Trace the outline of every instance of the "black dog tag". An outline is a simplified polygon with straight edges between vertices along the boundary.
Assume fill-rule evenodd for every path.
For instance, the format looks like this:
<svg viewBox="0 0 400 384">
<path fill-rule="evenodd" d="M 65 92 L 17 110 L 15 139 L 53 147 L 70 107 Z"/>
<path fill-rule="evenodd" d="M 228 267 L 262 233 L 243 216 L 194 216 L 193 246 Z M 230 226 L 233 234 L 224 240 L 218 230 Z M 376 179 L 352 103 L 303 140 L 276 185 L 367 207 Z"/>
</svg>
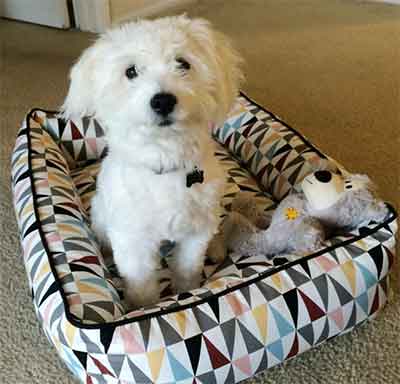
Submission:
<svg viewBox="0 0 400 384">
<path fill-rule="evenodd" d="M 199 169 L 196 167 L 195 166 L 194 170 L 186 175 L 186 185 L 189 189 L 193 184 L 198 183 L 203 183 L 204 179 L 204 171 Z"/>
</svg>

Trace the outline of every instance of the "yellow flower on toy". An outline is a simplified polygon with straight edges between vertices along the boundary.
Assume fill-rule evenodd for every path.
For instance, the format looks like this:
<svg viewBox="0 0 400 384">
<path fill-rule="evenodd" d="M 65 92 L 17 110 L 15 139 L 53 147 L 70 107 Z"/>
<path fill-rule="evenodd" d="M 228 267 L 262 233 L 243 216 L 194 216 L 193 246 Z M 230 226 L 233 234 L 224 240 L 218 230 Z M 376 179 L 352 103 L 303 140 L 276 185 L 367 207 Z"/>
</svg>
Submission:
<svg viewBox="0 0 400 384">
<path fill-rule="evenodd" d="M 285 214 L 288 220 L 295 220 L 299 215 L 299 213 L 296 209 L 292 207 L 287 207 L 285 211 Z"/>
</svg>

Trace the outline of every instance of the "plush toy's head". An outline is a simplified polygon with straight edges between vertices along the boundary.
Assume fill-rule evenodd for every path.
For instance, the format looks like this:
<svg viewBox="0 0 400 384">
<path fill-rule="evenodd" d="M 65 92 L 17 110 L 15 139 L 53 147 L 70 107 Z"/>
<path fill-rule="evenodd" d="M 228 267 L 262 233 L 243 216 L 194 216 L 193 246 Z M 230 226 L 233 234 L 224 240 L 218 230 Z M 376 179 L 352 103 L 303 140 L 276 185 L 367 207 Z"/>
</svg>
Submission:
<svg viewBox="0 0 400 384">
<path fill-rule="evenodd" d="M 350 177 L 346 178 L 341 175 L 325 170 L 319 170 L 305 177 L 301 185 L 305 196 L 313 209 L 318 210 L 322 210 L 330 208 L 332 206 L 342 198 L 346 192 L 354 191 L 368 186 L 369 180 L 368 178 Z"/>
</svg>

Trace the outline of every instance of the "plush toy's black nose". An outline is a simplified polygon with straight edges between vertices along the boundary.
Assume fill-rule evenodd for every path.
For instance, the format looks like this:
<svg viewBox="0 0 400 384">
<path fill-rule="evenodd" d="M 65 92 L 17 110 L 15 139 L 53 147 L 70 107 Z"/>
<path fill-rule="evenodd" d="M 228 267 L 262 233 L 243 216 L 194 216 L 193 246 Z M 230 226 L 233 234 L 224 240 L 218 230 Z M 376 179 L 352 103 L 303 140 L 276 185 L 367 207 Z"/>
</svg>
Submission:
<svg viewBox="0 0 400 384">
<path fill-rule="evenodd" d="M 321 171 L 316 171 L 314 174 L 315 178 L 320 182 L 322 183 L 326 183 L 330 182 L 332 178 L 332 173 L 329 171 L 323 170 Z"/>
<path fill-rule="evenodd" d="M 171 113 L 177 103 L 177 99 L 176 96 L 170 93 L 156 93 L 152 98 L 150 102 L 150 104 L 152 108 L 156 113 L 165 117 Z"/>
</svg>

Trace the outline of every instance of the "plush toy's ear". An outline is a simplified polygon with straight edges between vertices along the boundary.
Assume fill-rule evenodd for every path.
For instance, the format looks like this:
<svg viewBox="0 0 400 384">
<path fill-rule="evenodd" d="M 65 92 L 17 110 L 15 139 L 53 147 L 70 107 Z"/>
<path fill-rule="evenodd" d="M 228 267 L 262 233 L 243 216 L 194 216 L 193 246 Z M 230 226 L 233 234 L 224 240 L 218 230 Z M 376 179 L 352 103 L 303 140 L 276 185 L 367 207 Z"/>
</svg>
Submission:
<svg viewBox="0 0 400 384">
<path fill-rule="evenodd" d="M 233 47 L 228 37 L 212 28 L 211 24 L 207 20 L 201 19 L 196 19 L 188 20 L 185 16 L 181 16 L 182 20 L 187 23 L 187 27 L 192 38 L 194 38 L 203 52 L 208 58 L 209 63 L 211 63 L 213 74 L 215 78 L 214 95 L 215 100 L 219 100 L 215 111 L 210 111 L 215 119 L 214 123 L 219 124 L 224 121 L 238 94 L 240 85 L 244 78 L 241 69 L 243 61 L 241 57 Z"/>
<path fill-rule="evenodd" d="M 367 175 L 359 174 L 350 174 L 348 178 L 345 179 L 345 188 L 349 191 L 354 191 L 362 189 L 364 189 L 368 190 L 372 192 L 377 192 L 377 187 Z"/>
<path fill-rule="evenodd" d="M 95 68 L 100 57 L 101 45 L 98 41 L 94 45 L 86 49 L 72 68 L 70 74 L 70 84 L 67 96 L 61 108 L 61 116 L 65 119 L 76 119 L 85 116 L 92 116 L 95 114 L 95 110 L 93 101 L 95 90 Z"/>
</svg>

